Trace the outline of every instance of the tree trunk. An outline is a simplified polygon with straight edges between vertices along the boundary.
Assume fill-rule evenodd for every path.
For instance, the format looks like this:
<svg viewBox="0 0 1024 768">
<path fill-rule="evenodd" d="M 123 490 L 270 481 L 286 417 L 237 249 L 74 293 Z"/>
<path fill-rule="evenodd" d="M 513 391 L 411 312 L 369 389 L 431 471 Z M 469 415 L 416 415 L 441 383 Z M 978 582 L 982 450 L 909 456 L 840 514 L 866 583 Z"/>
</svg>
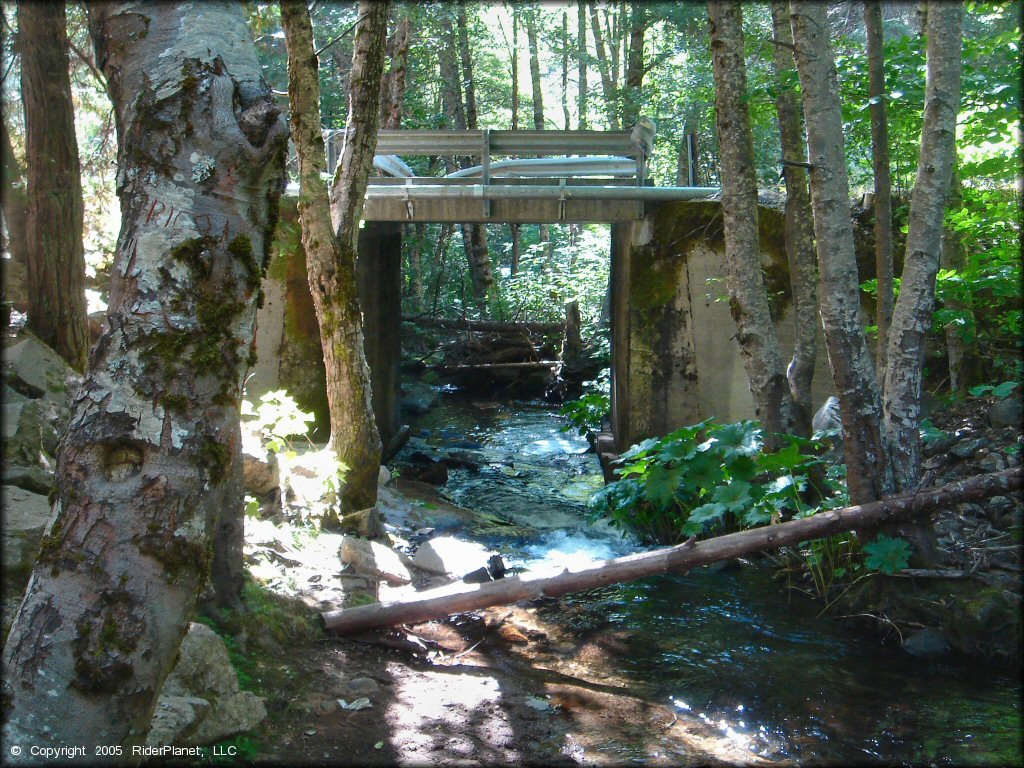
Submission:
<svg viewBox="0 0 1024 768">
<path fill-rule="evenodd" d="M 811 169 L 811 195 L 818 260 L 820 309 L 833 377 L 840 403 L 849 494 L 854 503 L 864 503 L 883 497 L 891 487 L 891 476 L 886 459 L 881 419 L 881 405 L 873 361 L 866 342 L 859 303 L 859 283 L 849 209 L 849 192 L 837 78 L 825 5 L 812 0 L 790 0 L 791 24 L 801 87 Z"/>
<path fill-rule="evenodd" d="M 341 514 L 373 507 L 376 501 L 381 445 L 371 406 L 370 373 L 364 356 L 362 318 L 356 287 L 356 238 L 365 190 L 375 148 L 387 18 L 387 3 L 376 3 L 360 6 L 360 19 L 355 33 L 346 138 L 334 177 L 333 206 L 329 208 L 327 190 L 320 175 L 326 168 L 319 110 L 320 96 L 317 62 L 313 47 L 311 23 L 304 2 L 288 0 L 280 5 L 289 56 L 289 91 L 293 137 L 299 164 L 300 187 L 299 212 L 303 245 L 307 258 L 308 281 L 318 321 L 325 364 L 332 447 L 344 469 Z"/>
<path fill-rule="evenodd" d="M 644 64 L 643 55 L 646 20 L 646 10 L 643 4 L 639 2 L 633 2 L 630 20 L 630 27 L 629 46 L 625 72 L 625 90 L 623 95 L 622 112 L 622 125 L 628 127 L 634 125 L 639 115 L 642 102 L 642 94 L 641 90 L 644 73 Z"/>
<path fill-rule="evenodd" d="M 84 286 L 83 205 L 79 159 L 70 86 L 68 46 L 64 3 L 27 1 L 18 2 L 19 48 L 21 55 L 21 83 L 26 132 L 27 202 L 27 251 L 28 327 L 80 372 L 85 369 L 89 344 Z"/>
<path fill-rule="evenodd" d="M 955 132 L 960 101 L 963 6 L 958 3 L 933 3 L 929 5 L 927 21 L 927 77 L 924 118 L 918 171 L 912 198 L 900 294 L 895 306 L 890 334 L 884 392 L 884 415 L 896 488 L 909 489 L 916 486 L 920 470 L 920 442 L 919 438 L 921 383 L 927 337 L 934 307 L 935 280 L 939 265 L 943 218 L 956 155 Z"/>
<path fill-rule="evenodd" d="M 788 86 L 791 77 L 795 77 L 795 65 L 792 53 L 792 41 L 787 2 L 773 0 L 771 10 L 775 40 L 773 59 L 779 89 L 776 100 L 783 157 L 783 171 L 787 195 L 785 207 L 785 239 L 789 264 L 791 293 L 794 311 L 794 352 L 787 371 L 790 393 L 796 408 L 796 432 L 809 437 L 813 412 L 811 388 L 815 365 L 817 332 L 820 323 L 816 287 L 817 274 L 812 211 L 805 168 L 797 164 L 805 161 L 806 153 L 796 90 Z"/>
<path fill-rule="evenodd" d="M 569 48 L 568 41 L 568 12 L 563 7 L 562 14 L 561 37 L 560 36 L 561 47 L 561 97 L 560 101 L 563 113 L 563 118 L 564 130 L 569 131 L 571 127 L 568 97 Z"/>
<path fill-rule="evenodd" d="M 518 130 L 519 126 L 520 91 L 519 86 L 518 55 L 518 33 L 519 11 L 516 5 L 512 4 L 511 10 L 512 14 L 512 39 L 510 48 L 511 62 L 511 130 Z"/>
<path fill-rule="evenodd" d="M 353 634 L 400 624 L 410 624 L 489 607 L 589 590 L 646 577 L 671 573 L 685 574 L 693 568 L 724 560 L 831 536 L 857 528 L 875 525 L 887 520 L 917 516 L 952 504 L 1010 493 L 1024 485 L 1024 470 L 1014 468 L 1003 472 L 980 476 L 915 494 L 909 494 L 863 505 L 825 512 L 806 518 L 725 535 L 698 542 L 692 539 L 680 545 L 621 557 L 573 570 L 566 568 L 513 576 L 482 584 L 455 583 L 414 594 L 404 599 L 321 613 L 325 628 L 338 634 Z"/>
<path fill-rule="evenodd" d="M 734 2 L 708 2 L 711 47 L 715 82 L 717 124 L 721 151 L 722 207 L 730 310 L 738 330 L 738 337 L 757 417 L 762 422 L 771 443 L 776 433 L 791 433 L 794 426 L 794 410 L 769 311 L 759 246 L 756 181 L 752 134 L 748 111 L 741 7 Z"/>
<path fill-rule="evenodd" d="M 529 8 L 526 14 L 526 24 L 529 50 L 532 91 L 533 119 L 535 130 L 544 130 L 544 111 L 539 62 L 539 49 L 537 27 L 537 8 Z M 548 224 L 539 224 L 539 241 L 543 245 L 547 264 L 550 268 L 553 255 L 553 245 Z"/>
<path fill-rule="evenodd" d="M 519 14 L 516 4 L 512 4 L 512 11 L 511 76 L 511 93 L 512 103 L 511 130 L 519 130 L 518 118 L 520 97 L 518 71 L 518 26 Z M 515 276 L 518 272 L 521 253 L 521 225 L 517 223 L 510 223 L 510 238 L 511 242 L 510 255 L 510 275 Z"/>
<path fill-rule="evenodd" d="M 284 175 L 287 129 L 262 77 L 241 4 L 181 3 L 89 4 L 90 27 L 115 105 L 119 143 L 119 185 L 123 222 L 112 274 L 107 330 L 95 345 L 58 454 L 53 512 L 36 566 L 4 647 L 4 744 L 31 745 L 83 744 L 91 762 L 131 762 L 131 746 L 144 743 L 156 700 L 210 571 L 212 535 L 237 453 L 240 390 L 250 361 L 257 304 Z M 93 751 L 96 745 L 124 747 L 127 756 L 107 758 Z"/>
<path fill-rule="evenodd" d="M 618 115 L 616 91 L 616 84 L 610 73 L 609 58 L 606 48 L 595 2 L 588 0 L 588 5 L 592 32 L 594 37 L 598 68 L 601 80 L 608 122 L 610 130 L 620 130 Z"/>
<path fill-rule="evenodd" d="M 475 300 L 480 304 L 482 308 L 486 308 L 486 299 L 495 291 L 496 287 L 488 248 L 486 224 L 474 223 L 463 226 L 464 235 L 468 233 L 468 256 Z M 479 129 L 478 121 L 471 53 L 465 0 L 459 0 L 457 21 L 458 39 L 464 86 L 465 108 L 467 127 L 472 130 Z"/>
<path fill-rule="evenodd" d="M 424 294 L 424 275 L 423 252 L 426 242 L 426 227 L 424 223 L 419 222 L 414 225 L 412 241 L 410 245 L 410 293 L 413 299 L 413 305 L 416 310 L 422 309 Z"/>
<path fill-rule="evenodd" d="M 586 130 L 588 126 L 588 92 L 587 69 L 586 14 L 584 0 L 577 0 L 577 58 L 578 80 L 578 130 Z"/>
<path fill-rule="evenodd" d="M 0 130 L 2 134 L 2 176 L 0 190 L 0 200 L 7 232 L 7 240 L 4 244 L 13 264 L 20 270 L 27 270 L 27 203 L 25 174 L 15 154 L 5 119 L 0 119 Z M 27 311 L 26 295 L 12 296 L 8 290 L 9 284 L 4 280 L 3 285 L 4 291 L 3 302 L 12 302 L 12 306 L 21 311 Z M 4 304 L 3 326 L 9 325 L 8 306 Z"/>
<path fill-rule="evenodd" d="M 389 41 L 390 69 L 382 84 L 381 127 L 385 129 L 399 129 L 401 125 L 408 65 L 408 58 L 411 39 L 409 9 L 400 5 L 401 10 L 392 37 Z"/>
<path fill-rule="evenodd" d="M 954 295 L 944 300 L 944 306 L 967 318 L 963 326 L 958 322 L 947 323 L 944 329 L 948 356 L 949 386 L 952 392 L 959 393 L 964 389 L 982 382 L 982 374 L 977 339 L 977 324 L 971 306 Z M 940 269 L 959 270 L 966 266 L 967 257 L 961 233 L 951 227 L 943 229 L 940 251 Z M 959 209 L 962 204 L 962 194 L 959 176 L 954 166 L 946 210 Z"/>
<path fill-rule="evenodd" d="M 894 297 L 893 282 L 891 183 L 890 168 L 890 156 L 888 142 L 887 92 L 884 67 L 884 40 L 881 0 L 867 0 L 864 10 L 867 44 L 874 186 L 875 241 L 877 290 L 876 322 L 878 327 L 877 370 L 881 372 L 886 370 L 887 341 L 892 318 Z"/>
<path fill-rule="evenodd" d="M 539 63 L 539 48 L 537 28 L 537 11 L 536 7 L 527 9 L 525 16 L 529 53 L 529 65 L 531 77 L 533 116 L 534 129 L 539 130 L 544 130 L 544 113 L 543 96 Z"/>
</svg>

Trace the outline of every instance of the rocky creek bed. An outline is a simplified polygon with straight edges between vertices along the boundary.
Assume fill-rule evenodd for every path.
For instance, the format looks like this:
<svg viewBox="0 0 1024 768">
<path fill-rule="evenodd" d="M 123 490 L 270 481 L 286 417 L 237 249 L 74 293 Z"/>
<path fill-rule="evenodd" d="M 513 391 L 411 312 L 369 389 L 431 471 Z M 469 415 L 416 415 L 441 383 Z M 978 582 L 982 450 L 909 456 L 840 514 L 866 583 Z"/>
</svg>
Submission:
<svg viewBox="0 0 1024 768">
<path fill-rule="evenodd" d="M 442 487 L 411 479 L 414 472 L 382 473 L 380 505 L 393 546 L 390 557 L 365 558 L 365 542 L 316 530 L 301 520 L 322 502 L 324 455 L 315 449 L 275 460 L 249 436 L 246 485 L 259 502 L 259 514 L 246 520 L 249 612 L 204 618 L 219 634 L 197 624 L 189 643 L 218 664 L 216 672 L 183 657 L 157 712 L 165 743 L 230 742 L 244 761 L 360 765 L 832 763 L 1020 763 L 1020 498 L 1005 498 L 945 511 L 936 520 L 948 574 L 918 580 L 930 591 L 913 613 L 902 602 L 880 607 L 867 590 L 857 598 L 872 604 L 869 618 L 822 616 L 820 605 L 774 580 L 770 562 L 736 563 L 515 607 L 502 607 L 357 639 L 331 638 L 316 626 L 316 611 L 394 596 L 443 581 L 445 576 L 415 565 L 425 543 L 456 537 L 477 546 L 451 570 L 473 570 L 489 551 L 499 551 L 511 568 L 599 559 L 631 551 L 636 545 L 584 519 L 583 502 L 602 480 L 585 442 L 566 437 L 550 405 L 501 403 L 444 393 L 439 406 L 419 415 L 413 440 L 391 466 L 442 465 L 448 478 Z M 26 335 L 8 342 L 4 356 L 4 621 L 7 628 L 46 521 L 57 430 L 76 380 L 43 346 Z M 931 417 L 945 434 L 929 442 L 924 465 L 937 483 L 1019 462 L 1013 401 L 976 401 Z M 234 713 L 229 729 L 209 732 L 220 711 Z"/>
</svg>

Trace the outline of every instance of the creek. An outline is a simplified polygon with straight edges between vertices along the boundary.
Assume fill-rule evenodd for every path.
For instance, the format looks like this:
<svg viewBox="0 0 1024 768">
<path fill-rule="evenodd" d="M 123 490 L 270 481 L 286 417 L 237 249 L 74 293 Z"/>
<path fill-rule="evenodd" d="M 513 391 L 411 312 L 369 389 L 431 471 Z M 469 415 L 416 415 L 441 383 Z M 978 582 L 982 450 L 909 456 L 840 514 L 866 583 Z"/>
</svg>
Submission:
<svg viewBox="0 0 1024 768">
<path fill-rule="evenodd" d="M 764 758 L 801 763 L 1022 764 L 1019 670 L 948 659 L 921 659 L 835 618 L 820 615 L 822 606 L 772 578 L 777 566 L 761 562 L 701 568 L 684 577 L 654 578 L 562 598 L 558 608 L 538 608 L 544 621 L 571 623 L 580 633 L 615 633 L 627 646 L 608 658 L 609 673 L 628 681 L 634 693 L 678 709 L 718 727 L 724 735 Z M 579 564 L 637 551 L 637 545 L 604 524 L 587 522 L 586 499 L 603 484 L 597 460 L 582 438 L 560 431 L 565 422 L 550 403 L 493 401 L 457 392 L 444 392 L 437 408 L 413 421 L 414 438 L 403 454 L 416 450 L 473 456 L 480 470 L 454 469 L 442 490 L 459 505 L 514 521 L 516 533 L 487 535 L 484 540 L 512 566 Z M 615 759 L 642 761 L 644 750 L 617 743 Z"/>
</svg>

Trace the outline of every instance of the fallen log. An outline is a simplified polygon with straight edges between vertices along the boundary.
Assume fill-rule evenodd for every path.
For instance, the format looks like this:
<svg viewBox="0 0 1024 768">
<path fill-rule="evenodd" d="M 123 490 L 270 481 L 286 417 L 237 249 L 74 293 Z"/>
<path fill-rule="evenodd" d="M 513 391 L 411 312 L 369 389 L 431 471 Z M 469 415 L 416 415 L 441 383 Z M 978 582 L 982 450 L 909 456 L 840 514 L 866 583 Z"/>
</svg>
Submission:
<svg viewBox="0 0 1024 768">
<path fill-rule="evenodd" d="M 435 318 L 423 316 L 402 315 L 402 321 L 426 327 L 434 327 L 452 330 L 463 330 L 484 332 L 513 333 L 561 334 L 564 329 L 564 323 L 524 322 L 492 321 L 479 320 Z"/>
<path fill-rule="evenodd" d="M 887 522 L 914 516 L 956 503 L 1010 493 L 1024 486 L 1024 469 L 1018 467 L 913 493 L 893 497 L 867 504 L 819 513 L 811 517 L 725 535 L 698 542 L 692 539 L 677 546 L 612 559 L 585 568 L 522 574 L 479 585 L 454 584 L 417 593 L 409 598 L 321 613 L 324 628 L 339 634 L 348 634 L 408 623 L 413 623 L 493 606 L 570 593 L 667 573 L 685 573 L 695 567 L 760 551 L 825 537 L 853 529 L 868 528 Z"/>
</svg>

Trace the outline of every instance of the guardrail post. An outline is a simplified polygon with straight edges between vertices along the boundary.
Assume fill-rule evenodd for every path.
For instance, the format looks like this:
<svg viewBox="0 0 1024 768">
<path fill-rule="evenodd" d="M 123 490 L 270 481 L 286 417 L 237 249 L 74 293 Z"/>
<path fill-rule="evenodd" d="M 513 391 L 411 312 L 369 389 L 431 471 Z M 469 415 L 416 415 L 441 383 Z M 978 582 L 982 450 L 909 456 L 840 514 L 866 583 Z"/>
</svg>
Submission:
<svg viewBox="0 0 1024 768">
<path fill-rule="evenodd" d="M 482 150 L 481 173 L 482 183 L 486 189 L 490 182 L 490 153 L 491 129 L 487 128 L 482 130 Z M 483 204 L 483 214 L 486 218 L 490 218 L 491 214 L 491 199 L 485 194 Z"/>
</svg>

